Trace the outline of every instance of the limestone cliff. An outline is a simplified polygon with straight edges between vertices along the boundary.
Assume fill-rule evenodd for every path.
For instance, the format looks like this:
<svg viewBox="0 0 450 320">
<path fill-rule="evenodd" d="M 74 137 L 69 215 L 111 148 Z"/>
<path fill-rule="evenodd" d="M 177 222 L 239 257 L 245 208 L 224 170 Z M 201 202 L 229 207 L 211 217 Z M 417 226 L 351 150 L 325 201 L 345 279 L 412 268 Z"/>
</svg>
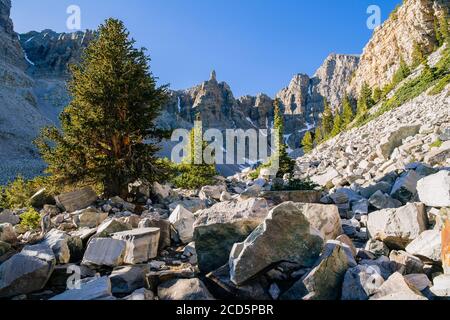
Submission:
<svg viewBox="0 0 450 320">
<path fill-rule="evenodd" d="M 436 17 L 440 17 L 444 12 L 450 8 L 450 2 L 447 0 L 406 0 L 403 4 L 391 14 L 388 20 L 382 25 L 375 30 L 372 38 L 364 49 L 359 66 L 355 73 L 348 91 L 356 96 L 364 82 L 373 88 L 377 87 L 381 88 L 392 81 L 394 73 L 398 70 L 402 57 L 407 64 L 411 64 L 413 60 L 413 49 L 415 42 L 419 45 L 425 54 L 430 54 L 435 48 L 437 44 L 434 25 Z"/>
</svg>

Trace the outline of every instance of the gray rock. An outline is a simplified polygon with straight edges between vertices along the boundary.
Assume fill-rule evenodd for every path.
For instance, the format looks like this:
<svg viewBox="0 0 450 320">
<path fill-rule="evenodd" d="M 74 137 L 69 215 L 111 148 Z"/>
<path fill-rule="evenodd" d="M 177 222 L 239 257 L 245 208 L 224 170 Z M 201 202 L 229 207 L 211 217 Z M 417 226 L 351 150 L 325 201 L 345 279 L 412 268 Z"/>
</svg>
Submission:
<svg viewBox="0 0 450 320">
<path fill-rule="evenodd" d="M 431 175 L 420 180 L 417 185 L 418 193 L 420 201 L 424 203 L 428 206 L 435 207 L 450 207 L 450 171 L 444 171 Z"/>
<path fill-rule="evenodd" d="M 1 258 L 4 254 L 5 254 L 11 249 L 11 245 L 8 243 L 1 241 L 0 242 L 0 260 Z"/>
<path fill-rule="evenodd" d="M 185 209 L 182 205 L 178 205 L 172 213 L 170 217 L 169 216 L 169 221 L 172 225 L 176 231 L 179 239 L 183 243 L 187 244 L 193 240 L 195 216 L 189 210 Z"/>
<path fill-rule="evenodd" d="M 26 294 L 38 291 L 44 288 L 54 268 L 56 262 L 52 251 L 46 244 L 37 244 L 39 245 L 26 246 L 20 253 L 16 254 L 0 265 L 0 298 L 6 298 L 16 296 L 20 294 Z"/>
<path fill-rule="evenodd" d="M 422 274 L 409 274 L 404 276 L 407 282 L 419 291 L 423 291 L 428 288 L 432 286 L 432 283 L 425 274 L 421 273 Z"/>
<path fill-rule="evenodd" d="M 297 204 L 298 207 L 302 207 L 302 211 L 313 227 L 321 232 L 325 241 L 332 240 L 336 239 L 339 235 L 343 234 L 342 224 L 339 212 L 338 207 L 332 205 L 310 204 Z"/>
<path fill-rule="evenodd" d="M 375 260 L 363 260 L 359 261 L 360 265 L 369 266 L 371 267 L 386 280 L 395 272 L 396 272 L 396 265 L 395 263 L 391 261 L 386 256 L 382 256 Z"/>
<path fill-rule="evenodd" d="M 414 171 L 409 171 L 404 174 L 398 178 L 393 186 L 390 194 L 392 198 L 396 199 L 400 201 L 404 204 L 413 200 L 417 193 L 417 182 L 422 178 Z"/>
<path fill-rule="evenodd" d="M 438 165 L 444 163 L 450 156 L 450 141 L 446 141 L 438 148 L 434 148 L 430 151 L 427 154 L 424 159 L 425 162 L 431 165 Z"/>
<path fill-rule="evenodd" d="M 78 221 L 77 225 L 81 228 L 92 228 L 97 227 L 108 217 L 108 213 L 102 212 L 96 209 L 96 208 L 91 207 L 78 212 L 77 223 Z"/>
<path fill-rule="evenodd" d="M 394 149 L 402 145 L 402 140 L 408 137 L 413 136 L 419 132 L 421 125 L 414 125 L 408 126 L 398 127 L 396 131 L 391 132 L 389 136 L 383 138 L 377 146 L 377 152 L 380 157 L 385 159 L 389 159 Z"/>
<path fill-rule="evenodd" d="M 360 199 L 362 200 L 356 201 L 351 203 L 351 208 L 352 212 L 356 215 L 367 215 L 369 212 L 369 205 L 370 205 L 369 201 L 365 199 Z"/>
<path fill-rule="evenodd" d="M 430 291 L 435 295 L 439 297 L 443 297 L 447 298 L 450 297 L 450 275 L 442 275 L 435 277 L 433 280 L 433 287 L 430 288 Z"/>
<path fill-rule="evenodd" d="M 72 192 L 64 193 L 54 198 L 58 205 L 64 209 L 69 212 L 74 212 L 88 207 L 94 203 L 97 199 L 97 195 L 91 187 L 85 187 L 85 188 L 78 190 Z"/>
<path fill-rule="evenodd" d="M 124 298 L 124 300 L 137 301 L 145 301 L 154 300 L 154 293 L 151 291 L 144 288 L 142 288 L 135 291 L 130 295 Z"/>
<path fill-rule="evenodd" d="M 123 264 L 126 250 L 127 243 L 121 240 L 105 238 L 93 238 L 89 243 L 83 258 L 82 264 L 84 265 L 96 267 L 99 266 L 106 266 L 113 267 L 118 266 Z"/>
<path fill-rule="evenodd" d="M 109 277 L 111 284 L 113 294 L 129 294 L 133 292 L 138 289 L 145 287 L 145 274 L 143 268 L 139 267 L 129 266 L 116 268 Z"/>
<path fill-rule="evenodd" d="M 378 240 L 372 239 L 370 239 L 367 243 L 365 249 L 366 250 L 372 252 L 376 257 L 385 256 L 389 256 L 390 251 L 389 249 L 384 242 Z"/>
<path fill-rule="evenodd" d="M 117 219 L 112 219 L 110 220 L 105 221 L 97 228 L 96 235 L 96 236 L 101 237 L 108 237 L 115 233 L 132 230 L 132 226 L 128 224 Z"/>
<path fill-rule="evenodd" d="M 371 238 L 383 241 L 390 249 L 405 249 L 406 246 L 420 235 L 423 231 L 427 229 L 427 219 L 424 205 L 420 203 L 410 203 L 407 205 L 397 209 L 385 209 L 369 214 L 368 225 L 368 230 Z"/>
<path fill-rule="evenodd" d="M 8 223 L 4 223 L 0 224 L 0 241 L 11 243 L 13 243 L 17 240 L 17 236 L 15 231 L 12 225 Z"/>
<path fill-rule="evenodd" d="M 222 192 L 226 192 L 226 186 L 222 185 L 216 185 L 212 186 L 206 186 L 202 187 L 199 193 L 199 198 L 203 200 L 212 199 L 216 200 L 220 200 L 220 199 Z"/>
<path fill-rule="evenodd" d="M 390 254 L 389 259 L 395 262 L 397 266 L 397 271 L 403 275 L 423 273 L 424 271 L 424 263 L 418 258 L 404 251 L 392 251 Z"/>
<path fill-rule="evenodd" d="M 380 286 L 384 283 L 384 279 L 379 272 L 377 268 L 369 265 L 358 265 L 358 266 L 351 268 L 346 272 L 343 283 L 342 289 L 342 293 L 341 300 L 368 300 L 370 296 L 376 292 Z"/>
<path fill-rule="evenodd" d="M 158 296 L 160 300 L 174 300 L 178 301 L 183 300 L 214 300 L 214 298 L 200 279 L 195 278 L 193 279 L 175 279 L 165 282 L 158 287 Z"/>
<path fill-rule="evenodd" d="M 61 301 L 79 301 L 100 300 L 104 300 L 112 297 L 111 288 L 111 283 L 109 278 L 105 276 L 106 277 L 96 278 L 86 282 L 80 283 L 80 288 L 71 289 L 64 292 L 50 299 L 50 300 Z"/>
<path fill-rule="evenodd" d="M 267 217 L 269 211 L 267 203 L 265 199 L 257 198 L 252 198 L 244 201 L 232 202 L 221 202 L 208 209 L 203 210 L 198 212 L 198 217 L 194 225 L 194 237 L 198 258 L 199 267 L 201 271 L 206 273 L 214 270 L 222 266 L 228 262 L 230 252 L 234 244 L 245 240 L 250 233 Z"/>
<path fill-rule="evenodd" d="M 288 202 L 280 205 L 271 210 L 263 224 L 253 231 L 245 241 L 234 245 L 230 255 L 230 271 L 231 279 L 235 284 L 239 285 L 250 279 L 274 263 L 283 261 L 296 262 L 304 266 L 309 267 L 313 266 L 323 247 L 323 235 L 315 228 L 311 224 L 305 214 L 307 206 L 303 204 L 297 204 L 292 202 Z"/>
<path fill-rule="evenodd" d="M 364 198 L 369 199 L 372 195 L 378 191 L 380 191 L 385 194 L 389 194 L 391 192 L 392 186 L 389 182 L 382 181 L 368 187 L 360 189 L 360 193 Z"/>
<path fill-rule="evenodd" d="M 142 263 L 154 258 L 158 255 L 158 251 L 160 232 L 160 228 L 146 228 L 142 229 L 136 229 L 129 231 L 125 231 L 117 233 L 112 235 L 113 239 L 122 240 L 126 242 L 126 247 L 124 259 L 124 262 L 128 264 L 135 264 Z"/>
<path fill-rule="evenodd" d="M 441 249 L 442 251 L 441 233 L 437 230 L 427 230 L 423 232 L 406 247 L 406 251 L 409 253 L 427 261 L 441 262 Z"/>
<path fill-rule="evenodd" d="M 141 220 L 138 227 L 141 228 L 160 228 L 159 250 L 160 251 L 170 246 L 171 244 L 171 225 L 169 221 L 167 220 L 156 218 L 146 218 L 142 220 Z"/>
<path fill-rule="evenodd" d="M 8 210 L 3 210 L 0 214 L 0 224 L 7 223 L 8 223 L 14 226 L 15 225 L 19 224 L 20 220 L 19 216 L 15 215 L 12 211 Z"/>
<path fill-rule="evenodd" d="M 64 232 L 56 229 L 52 229 L 49 233 L 47 233 L 44 239 L 44 243 L 51 248 L 55 256 L 56 260 L 58 264 L 65 264 L 69 263 L 70 259 L 70 252 L 68 244 L 69 236 Z"/>
<path fill-rule="evenodd" d="M 372 206 L 380 210 L 383 209 L 394 208 L 398 208 L 402 206 L 402 204 L 399 200 L 395 199 L 394 199 L 388 195 L 383 193 L 382 191 L 377 191 L 370 197 L 369 202 Z"/>
<path fill-rule="evenodd" d="M 427 300 L 413 285 L 399 273 L 394 273 L 388 280 L 384 282 L 381 286 L 369 300 Z"/>
<path fill-rule="evenodd" d="M 134 212 L 134 211 L 136 207 L 134 204 L 128 202 L 117 196 L 114 197 L 110 199 L 109 200 L 113 206 L 117 207 L 125 211 L 127 211 Z"/>
</svg>

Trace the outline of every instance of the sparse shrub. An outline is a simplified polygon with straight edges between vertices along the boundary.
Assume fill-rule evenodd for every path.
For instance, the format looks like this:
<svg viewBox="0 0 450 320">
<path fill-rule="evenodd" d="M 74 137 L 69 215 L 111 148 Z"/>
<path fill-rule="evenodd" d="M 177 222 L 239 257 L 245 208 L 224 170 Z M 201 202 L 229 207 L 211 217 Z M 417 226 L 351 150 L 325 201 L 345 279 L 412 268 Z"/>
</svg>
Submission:
<svg viewBox="0 0 450 320">
<path fill-rule="evenodd" d="M 290 179 L 287 185 L 279 185 L 275 184 L 271 191 L 309 191 L 316 190 L 321 187 L 317 184 L 308 179 L 304 180 L 300 179 Z"/>
<path fill-rule="evenodd" d="M 39 228 L 40 226 L 41 217 L 39 213 L 34 209 L 30 207 L 27 211 L 20 215 L 21 222 L 20 223 L 21 226 L 30 230 L 35 230 Z"/>
<path fill-rule="evenodd" d="M 443 143 L 442 140 L 439 139 L 437 140 L 431 144 L 430 145 L 431 148 L 439 148 L 441 147 Z"/>
</svg>

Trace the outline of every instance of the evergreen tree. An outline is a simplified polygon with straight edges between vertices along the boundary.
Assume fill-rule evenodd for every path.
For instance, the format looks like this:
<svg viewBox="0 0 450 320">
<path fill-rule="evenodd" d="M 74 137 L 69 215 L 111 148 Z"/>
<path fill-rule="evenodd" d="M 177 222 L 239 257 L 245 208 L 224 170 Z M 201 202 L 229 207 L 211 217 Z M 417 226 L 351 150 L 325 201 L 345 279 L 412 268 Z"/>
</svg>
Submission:
<svg viewBox="0 0 450 320">
<path fill-rule="evenodd" d="M 306 153 L 310 153 L 313 150 L 314 146 L 313 140 L 312 137 L 311 132 L 308 131 L 305 135 L 302 140 L 303 151 Z"/>
<path fill-rule="evenodd" d="M 344 129 L 348 127 L 349 124 L 353 121 L 355 116 L 354 113 L 350 100 L 348 96 L 345 96 L 343 102 L 342 122 L 342 126 Z"/>
<path fill-rule="evenodd" d="M 40 136 L 35 142 L 48 166 L 47 170 L 54 183 L 61 185 L 94 184 L 102 186 L 107 196 L 119 195 L 126 196 L 128 192 L 128 184 L 138 179 L 153 181 L 158 170 L 154 154 L 158 149 L 157 144 L 164 134 L 155 127 L 154 122 L 167 98 L 166 87 L 157 87 L 155 78 L 150 71 L 148 63 L 150 59 L 145 53 L 145 49 L 134 48 L 135 41 L 129 37 L 129 33 L 121 21 L 114 19 L 109 19 L 99 28 L 97 37 L 86 49 L 79 65 L 71 67 L 72 78 L 68 87 L 73 99 L 60 115 L 61 130 L 51 126 L 43 129 Z M 147 139 L 153 142 L 144 143 Z"/>
<path fill-rule="evenodd" d="M 400 64 L 399 68 L 396 72 L 393 77 L 393 82 L 394 86 L 396 85 L 406 78 L 411 74 L 411 70 L 410 69 L 403 58 L 402 56 L 400 60 Z"/>
<path fill-rule="evenodd" d="M 277 98 L 274 103 L 274 129 L 278 131 L 278 144 L 276 147 L 276 152 L 278 156 L 279 162 L 279 170 L 276 177 L 283 177 L 285 173 L 292 174 L 294 170 L 295 165 L 295 161 L 287 154 L 287 147 L 284 141 L 284 122 L 283 115 L 280 108 L 280 103 Z"/>
<path fill-rule="evenodd" d="M 362 86 L 358 100 L 357 107 L 357 115 L 360 116 L 365 115 L 368 111 L 374 104 L 374 102 L 372 99 L 372 90 L 366 82 L 364 82 Z"/>
<path fill-rule="evenodd" d="M 322 134 L 324 139 L 328 139 L 330 136 L 331 132 L 333 129 L 333 114 L 330 106 L 327 100 L 325 98 L 324 101 L 324 111 L 322 115 Z"/>
<path fill-rule="evenodd" d="M 440 31 L 440 33 L 442 37 L 442 42 L 447 42 L 445 43 L 450 44 L 450 35 L 448 19 L 448 13 L 444 13 L 441 17 L 439 21 Z"/>
<path fill-rule="evenodd" d="M 334 118 L 334 122 L 333 127 L 331 134 L 332 137 L 334 137 L 338 135 L 342 130 L 342 119 L 339 113 L 340 112 L 336 112 L 336 114 Z"/>
<path fill-rule="evenodd" d="M 323 136 L 321 128 L 318 126 L 317 128 L 316 126 L 314 137 L 314 146 L 316 146 L 320 145 L 323 141 Z"/>
<path fill-rule="evenodd" d="M 412 68 L 415 68 L 425 61 L 425 59 L 426 59 L 423 51 L 422 48 L 417 41 L 414 41 L 413 48 L 412 57 L 413 61 L 412 64 Z"/>
<path fill-rule="evenodd" d="M 441 32 L 440 26 L 440 22 L 437 16 L 435 16 L 434 19 L 434 28 L 435 36 L 438 47 L 440 47 L 444 44 L 444 40 L 443 36 Z"/>
<path fill-rule="evenodd" d="M 382 98 L 383 92 L 382 94 L 382 90 L 378 87 L 376 87 L 373 91 L 373 95 L 372 100 L 373 98 L 374 103 L 378 103 Z"/>
</svg>

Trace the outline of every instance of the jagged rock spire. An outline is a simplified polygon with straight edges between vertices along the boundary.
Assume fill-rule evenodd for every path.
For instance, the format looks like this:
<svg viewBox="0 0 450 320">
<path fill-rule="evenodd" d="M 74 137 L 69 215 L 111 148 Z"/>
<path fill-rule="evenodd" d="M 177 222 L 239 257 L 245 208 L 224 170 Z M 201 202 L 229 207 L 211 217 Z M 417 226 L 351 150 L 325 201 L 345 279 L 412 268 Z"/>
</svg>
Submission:
<svg viewBox="0 0 450 320">
<path fill-rule="evenodd" d="M 216 72 L 214 69 L 211 73 L 210 77 L 210 81 L 217 81 Z"/>
</svg>

